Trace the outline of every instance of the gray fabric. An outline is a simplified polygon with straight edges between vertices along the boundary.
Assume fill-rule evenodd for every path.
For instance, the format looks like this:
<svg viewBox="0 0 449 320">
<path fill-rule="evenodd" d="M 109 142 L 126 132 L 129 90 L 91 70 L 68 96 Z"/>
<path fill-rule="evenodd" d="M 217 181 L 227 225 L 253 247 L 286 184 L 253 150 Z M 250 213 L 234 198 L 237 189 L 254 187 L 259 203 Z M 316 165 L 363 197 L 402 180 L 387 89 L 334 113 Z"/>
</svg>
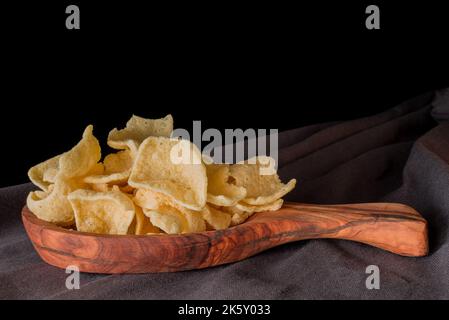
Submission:
<svg viewBox="0 0 449 320">
<path fill-rule="evenodd" d="M 289 200 L 320 203 L 340 203 L 378 201 L 396 201 L 414 206 L 429 221 L 431 249 L 429 257 L 420 258 L 403 257 L 361 244 L 338 240 L 310 240 L 280 246 L 243 261 L 204 270 L 162 274 L 126 275 L 105 275 L 81 274 L 81 289 L 69 291 L 65 287 L 66 272 L 42 262 L 35 252 L 23 229 L 20 219 L 20 210 L 24 203 L 26 195 L 33 187 L 27 184 L 0 189 L 0 299 L 70 299 L 74 298 L 127 299 L 327 299 L 449 299 L 449 240 L 448 236 L 449 208 L 449 90 L 423 95 L 376 116 L 346 122 L 317 125 L 283 132 L 280 136 L 280 174 L 284 179 L 295 177 L 300 181 L 295 191 L 288 196 Z M 367 290 L 365 285 L 367 265 L 377 265 L 380 269 L 380 290 Z"/>
</svg>

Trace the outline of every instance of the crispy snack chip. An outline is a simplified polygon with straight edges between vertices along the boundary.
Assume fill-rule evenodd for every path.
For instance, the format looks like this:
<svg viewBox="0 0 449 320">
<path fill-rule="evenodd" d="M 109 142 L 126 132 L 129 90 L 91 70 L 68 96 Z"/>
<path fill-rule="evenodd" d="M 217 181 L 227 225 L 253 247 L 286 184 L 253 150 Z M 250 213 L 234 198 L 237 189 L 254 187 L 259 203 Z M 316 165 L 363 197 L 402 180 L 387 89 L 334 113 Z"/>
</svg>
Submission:
<svg viewBox="0 0 449 320">
<path fill-rule="evenodd" d="M 72 207 L 67 199 L 67 195 L 73 191 L 84 186 L 85 185 L 73 180 L 65 180 L 61 178 L 57 178 L 54 185 L 51 185 L 48 192 L 42 191 L 34 191 L 30 192 L 27 198 L 27 206 L 38 218 L 62 226 L 70 226 L 74 224 L 74 216 Z"/>
<path fill-rule="evenodd" d="M 135 234 L 138 235 L 144 235 L 150 233 L 161 233 L 161 230 L 153 225 L 148 217 L 144 215 L 143 211 L 140 207 L 136 206 L 135 209 L 135 219 L 136 223 L 135 228 Z"/>
<path fill-rule="evenodd" d="M 148 189 L 136 189 L 136 191 L 133 200 L 135 204 L 145 209 L 153 210 L 157 211 L 160 207 L 165 205 L 174 207 L 179 209 L 179 205 L 173 201 L 171 197 L 164 194 L 163 193 Z"/>
<path fill-rule="evenodd" d="M 287 184 L 283 184 L 276 173 L 263 165 L 268 161 L 270 163 L 274 162 L 274 159 L 267 157 L 257 157 L 247 160 L 247 161 L 230 166 L 230 174 L 235 180 L 235 185 L 245 188 L 247 193 L 245 198 L 241 201 L 253 205 L 263 205 L 271 203 L 281 198 L 295 187 L 296 183 L 295 179 L 290 180 Z M 272 174 L 260 174 L 268 171 Z"/>
<path fill-rule="evenodd" d="M 116 188 L 126 194 L 132 196 L 135 189 L 127 184 L 123 185 L 113 185 L 105 183 L 97 183 L 95 184 L 90 184 L 91 189 L 95 191 L 101 192 L 105 192 L 110 191 Z"/>
<path fill-rule="evenodd" d="M 59 160 L 62 155 L 58 155 L 37 165 L 28 170 L 28 175 L 30 179 L 33 183 L 44 191 L 48 191 L 49 185 L 55 182 L 56 176 L 59 169 Z"/>
<path fill-rule="evenodd" d="M 178 212 L 172 212 L 160 213 L 156 211 L 149 210 L 143 209 L 144 213 L 150 220 L 152 224 L 162 230 L 168 234 L 175 234 L 182 233 L 183 229 L 183 225 L 185 225 L 185 220 L 183 216 Z"/>
<path fill-rule="evenodd" d="M 278 210 L 282 207 L 283 201 L 281 198 L 273 202 L 263 205 L 251 205 L 240 202 L 234 206 L 230 207 L 223 207 L 220 209 L 232 215 L 231 225 L 236 225 L 242 223 L 246 220 L 253 214 L 257 212 L 274 211 Z"/>
<path fill-rule="evenodd" d="M 78 231 L 108 234 L 127 234 L 129 228 L 132 223 L 135 216 L 135 208 L 131 199 L 126 195 L 118 190 L 114 190 L 106 192 L 98 192 L 90 190 L 80 189 L 69 194 L 68 198 L 74 210 L 76 225 Z"/>
<path fill-rule="evenodd" d="M 192 211 L 182 213 L 173 207 L 163 206 L 157 211 L 153 210 L 143 209 L 144 214 L 149 217 L 152 224 L 165 232 L 169 234 L 182 233 L 202 232 L 206 230 L 206 225 L 202 217 L 200 212 L 196 212 Z"/>
<path fill-rule="evenodd" d="M 129 149 L 132 153 L 136 154 L 140 144 L 147 138 L 151 136 L 157 136 L 170 137 L 173 130 L 173 119 L 171 115 L 167 115 L 166 117 L 159 119 L 147 119 L 133 115 L 128 121 L 125 128 L 120 130 L 116 128 L 110 131 L 108 138 L 108 145 L 115 149 Z"/>
<path fill-rule="evenodd" d="M 130 174 L 133 163 L 133 158 L 131 152 L 128 150 L 124 150 L 119 152 L 110 154 L 106 156 L 103 162 L 103 171 L 98 174 L 91 175 L 84 178 L 85 183 L 100 184 L 121 184 L 126 183 Z"/>
<path fill-rule="evenodd" d="M 172 222 L 176 220 L 182 233 L 206 231 L 206 225 L 202 216 L 202 212 L 196 211 L 186 208 L 174 201 L 171 197 L 159 192 L 147 189 L 138 189 L 133 199 L 136 205 L 142 207 L 146 215 L 153 219 L 157 219 L 152 223 L 169 234 L 166 230 L 178 229 L 178 226 L 173 226 L 169 227 L 166 223 Z M 172 217 L 165 218 L 162 216 L 158 216 L 161 214 L 166 214 Z M 153 214 L 150 212 L 155 212 L 158 214 Z"/>
<path fill-rule="evenodd" d="M 89 125 L 85 130 L 81 141 L 73 148 L 69 151 L 61 155 L 59 162 L 59 170 L 58 175 L 62 175 L 66 178 L 75 178 L 82 177 L 89 174 L 93 171 L 97 171 L 99 167 L 98 162 L 101 157 L 101 149 L 98 140 L 93 135 L 93 126 Z"/>
<path fill-rule="evenodd" d="M 187 208 L 194 210 L 201 210 L 205 206 L 207 194 L 207 179 L 205 166 L 202 162 L 201 154 L 197 147 L 189 141 L 162 137 L 149 137 L 141 144 L 129 179 L 128 184 L 133 187 L 153 190 L 172 197 L 173 201 Z M 183 154 L 178 159 L 179 151 Z"/>
<path fill-rule="evenodd" d="M 207 202 L 220 206 L 233 206 L 238 202 L 246 197 L 246 190 L 244 187 L 235 185 L 235 179 L 231 176 L 230 171 L 230 165 L 226 164 L 210 164 L 206 165 L 208 181 L 208 187 Z"/>
<path fill-rule="evenodd" d="M 223 211 L 218 210 L 218 209 L 211 206 L 207 206 L 201 211 L 203 219 L 207 222 L 208 229 L 219 230 L 225 229 L 229 227 L 231 223 L 231 214 L 228 213 Z"/>
<path fill-rule="evenodd" d="M 38 165 L 31 168 L 28 173 L 31 181 L 45 191 L 45 193 L 33 191 L 29 194 L 27 200 L 27 205 L 34 214 L 41 219 L 47 221 L 60 225 L 71 225 L 74 221 L 73 209 L 67 199 L 67 195 L 74 190 L 86 187 L 82 180 L 83 176 L 97 171 L 100 168 L 98 162 L 101 156 L 101 151 L 98 141 L 93 135 L 93 126 L 89 125 L 84 131 L 82 138 L 79 143 L 70 150 L 60 155 L 54 157 Z"/>
<path fill-rule="evenodd" d="M 255 197 L 249 197 L 242 200 L 242 202 L 244 202 L 250 205 L 264 205 L 272 203 L 281 198 L 291 191 L 292 190 L 293 190 L 296 185 L 296 181 L 295 179 L 291 179 L 287 184 L 284 184 L 280 183 L 277 190 L 272 194 L 268 195 L 262 195 Z"/>
<path fill-rule="evenodd" d="M 89 125 L 84 131 L 81 141 L 69 151 L 45 161 L 29 169 L 28 176 L 33 183 L 44 191 L 48 191 L 49 185 L 55 183 L 58 175 L 62 175 L 66 178 L 80 177 L 87 174 L 97 168 L 97 163 L 102 155 L 98 141 L 93 135 L 93 126 Z"/>
</svg>

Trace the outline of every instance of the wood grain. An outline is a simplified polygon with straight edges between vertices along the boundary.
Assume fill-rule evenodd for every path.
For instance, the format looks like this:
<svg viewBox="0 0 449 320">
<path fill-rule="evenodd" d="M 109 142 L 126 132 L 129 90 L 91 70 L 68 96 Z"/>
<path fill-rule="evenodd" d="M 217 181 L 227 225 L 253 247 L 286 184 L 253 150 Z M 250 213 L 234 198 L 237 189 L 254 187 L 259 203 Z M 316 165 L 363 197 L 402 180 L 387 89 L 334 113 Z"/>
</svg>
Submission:
<svg viewBox="0 0 449 320">
<path fill-rule="evenodd" d="M 287 203 L 281 210 L 254 214 L 246 223 L 224 230 L 179 235 L 123 236 L 91 234 L 65 229 L 39 219 L 24 206 L 22 213 L 22 217 L 25 228 L 35 248 L 43 260 L 52 265 L 63 268 L 69 265 L 77 265 L 81 271 L 99 273 L 138 273 L 169 272 L 204 268 L 234 262 L 247 258 L 267 249 L 289 242 L 308 239 L 329 238 L 351 240 L 371 245 L 403 256 L 425 256 L 428 252 L 427 223 L 415 210 L 402 204 L 380 203 L 337 205 L 319 205 Z"/>
</svg>

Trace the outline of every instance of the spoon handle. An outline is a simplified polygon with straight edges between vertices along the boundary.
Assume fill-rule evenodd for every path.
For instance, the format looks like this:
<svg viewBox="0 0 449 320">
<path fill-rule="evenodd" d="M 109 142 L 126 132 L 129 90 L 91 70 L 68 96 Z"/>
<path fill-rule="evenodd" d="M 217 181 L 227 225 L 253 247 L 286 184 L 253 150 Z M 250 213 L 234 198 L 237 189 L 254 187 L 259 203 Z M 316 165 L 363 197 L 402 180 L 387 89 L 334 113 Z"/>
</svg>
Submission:
<svg viewBox="0 0 449 320">
<path fill-rule="evenodd" d="M 350 240 L 360 242 L 386 250 L 403 256 L 423 256 L 428 253 L 427 222 L 422 216 L 411 207 L 396 203 L 371 203 L 336 205 L 320 205 L 293 203 L 286 203 L 282 209 L 276 212 L 266 212 L 255 215 L 251 222 L 266 224 L 271 231 L 271 237 L 280 238 L 282 243 L 307 239 L 330 238 Z"/>
</svg>

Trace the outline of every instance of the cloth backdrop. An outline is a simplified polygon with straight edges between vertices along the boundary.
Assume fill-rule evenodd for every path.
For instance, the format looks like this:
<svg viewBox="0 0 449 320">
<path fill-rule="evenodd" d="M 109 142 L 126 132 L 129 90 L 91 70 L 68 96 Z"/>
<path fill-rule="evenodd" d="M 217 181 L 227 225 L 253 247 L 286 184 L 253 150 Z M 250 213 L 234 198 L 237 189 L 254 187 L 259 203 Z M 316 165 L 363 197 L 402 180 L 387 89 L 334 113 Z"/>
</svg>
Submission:
<svg viewBox="0 0 449 320">
<path fill-rule="evenodd" d="M 66 274 L 64 270 L 53 267 L 43 262 L 35 252 L 22 226 L 20 213 L 28 192 L 34 188 L 30 183 L 0 189 L 0 299 L 7 299 L 198 299 L 443 299 L 449 298 L 449 88 L 420 96 L 378 115 L 351 121 L 319 124 L 282 132 L 279 137 L 279 172 L 282 179 L 296 178 L 299 183 L 286 200 L 323 204 L 386 201 L 406 203 L 417 209 L 429 222 L 430 252 L 427 257 L 417 258 L 402 257 L 362 244 L 341 240 L 309 240 L 279 246 L 237 263 L 207 269 L 164 274 L 114 275 L 80 274 L 80 290 L 67 290 L 65 286 Z M 368 290 L 365 285 L 368 265 L 377 265 L 380 270 L 380 290 Z"/>
</svg>

